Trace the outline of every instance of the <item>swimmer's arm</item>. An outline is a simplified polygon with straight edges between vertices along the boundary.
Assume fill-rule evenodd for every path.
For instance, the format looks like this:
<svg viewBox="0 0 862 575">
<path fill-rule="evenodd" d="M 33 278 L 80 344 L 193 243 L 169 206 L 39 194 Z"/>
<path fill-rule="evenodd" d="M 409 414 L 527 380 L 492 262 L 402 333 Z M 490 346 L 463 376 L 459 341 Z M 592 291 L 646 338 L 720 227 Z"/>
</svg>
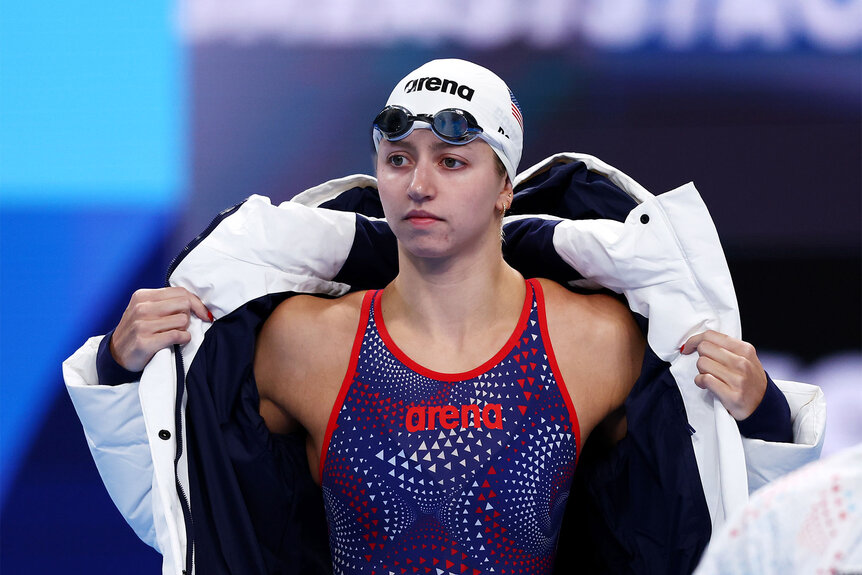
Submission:
<svg viewBox="0 0 862 575">
<path fill-rule="evenodd" d="M 298 430 L 301 426 L 289 407 L 289 392 L 299 379 L 302 368 L 300 360 L 302 356 L 301 325 L 301 315 L 294 312 L 301 307 L 301 302 L 291 301 L 298 298 L 291 298 L 280 304 L 267 320 L 260 332 L 256 345 L 254 363 L 254 374 L 260 399 L 259 411 L 270 432 L 280 434 L 290 433 Z"/>
<path fill-rule="evenodd" d="M 270 432 L 283 434 L 303 429 L 311 433 L 317 432 L 321 440 L 332 406 L 348 367 L 353 342 L 356 335 L 364 291 L 342 297 L 331 299 L 302 294 L 291 297 L 280 304 L 265 323 L 260 333 L 256 349 L 254 369 L 260 398 L 260 412 Z"/>
<path fill-rule="evenodd" d="M 643 335 L 626 306 L 615 298 L 606 294 L 583 295 L 575 294 L 550 282 L 542 282 L 548 304 L 548 327 L 564 379 L 577 411 L 582 441 L 604 420 L 612 419 L 623 424 L 610 423 L 601 427 L 621 428 L 624 435 L 625 423 L 620 409 L 640 374 L 646 345 Z"/>
<path fill-rule="evenodd" d="M 614 297 L 600 295 L 594 296 L 601 305 L 601 320 L 594 329 L 596 335 L 593 341 L 595 357 L 602 358 L 599 363 L 600 371 L 594 376 L 601 384 L 597 386 L 603 400 L 600 405 L 602 419 L 619 413 L 641 372 L 646 344 L 643 334 L 626 306 Z"/>
</svg>

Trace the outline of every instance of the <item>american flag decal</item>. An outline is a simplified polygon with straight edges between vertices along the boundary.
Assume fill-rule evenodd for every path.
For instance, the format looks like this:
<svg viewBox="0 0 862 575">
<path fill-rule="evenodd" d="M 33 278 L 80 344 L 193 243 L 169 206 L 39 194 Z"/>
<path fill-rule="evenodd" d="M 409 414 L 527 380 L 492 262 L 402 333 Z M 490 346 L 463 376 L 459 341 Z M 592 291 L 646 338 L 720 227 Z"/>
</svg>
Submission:
<svg viewBox="0 0 862 575">
<path fill-rule="evenodd" d="M 511 105 L 513 115 L 521 128 L 523 132 L 523 121 L 521 112 L 519 104 L 517 100 L 511 90 L 509 90 L 512 106 Z"/>
</svg>

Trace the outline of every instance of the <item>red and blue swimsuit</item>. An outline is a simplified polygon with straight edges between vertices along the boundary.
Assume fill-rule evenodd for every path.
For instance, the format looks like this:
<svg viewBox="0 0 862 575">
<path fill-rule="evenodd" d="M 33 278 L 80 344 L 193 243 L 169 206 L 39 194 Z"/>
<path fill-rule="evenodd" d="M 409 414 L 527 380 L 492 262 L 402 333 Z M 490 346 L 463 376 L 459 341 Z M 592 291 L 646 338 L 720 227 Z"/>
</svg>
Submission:
<svg viewBox="0 0 862 575">
<path fill-rule="evenodd" d="M 335 574 L 498 574 L 505 575 L 550 573 L 578 453 L 579 430 L 575 411 L 559 372 L 547 334 L 543 296 L 538 282 L 530 279 L 519 323 L 504 347 L 486 363 L 464 374 L 435 373 L 415 363 L 394 345 L 383 323 L 380 304 L 382 290 L 367 293 L 349 368 L 332 413 L 323 446 L 320 469 Z"/>
</svg>

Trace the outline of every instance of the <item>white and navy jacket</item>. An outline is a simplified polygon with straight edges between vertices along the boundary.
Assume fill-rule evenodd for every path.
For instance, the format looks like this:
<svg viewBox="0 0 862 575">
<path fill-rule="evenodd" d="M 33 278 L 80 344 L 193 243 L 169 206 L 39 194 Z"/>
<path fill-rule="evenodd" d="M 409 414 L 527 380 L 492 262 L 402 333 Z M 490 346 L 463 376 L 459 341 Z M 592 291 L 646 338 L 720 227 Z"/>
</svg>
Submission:
<svg viewBox="0 0 862 575">
<path fill-rule="evenodd" d="M 303 437 L 270 435 L 258 413 L 258 394 L 251 370 L 256 332 L 277 304 L 296 292 L 336 297 L 352 291 L 385 286 L 397 273 L 396 243 L 382 215 L 374 177 L 351 176 L 315 187 L 278 206 L 257 195 L 223 213 L 177 257 L 169 273 L 169 285 L 185 287 L 199 296 L 217 319 L 211 324 L 192 317 L 190 344 L 158 352 L 138 380 L 118 385 L 99 385 L 96 358 L 102 337 L 93 337 L 63 364 L 65 380 L 99 471 L 115 504 L 142 540 L 164 554 L 163 574 L 260 573 L 327 573 L 330 568 L 320 491 L 310 482 Z M 679 349 L 689 336 L 710 328 L 740 338 L 741 328 L 733 286 L 713 222 L 692 183 L 654 197 L 628 176 L 591 156 L 566 152 L 547 159 L 517 176 L 512 207 L 504 222 L 506 260 L 527 277 L 548 277 L 577 289 L 605 289 L 622 294 L 647 332 L 648 347 L 642 374 L 626 403 L 628 434 L 615 448 L 584 451 L 560 547 L 562 564 L 577 562 L 589 571 L 686 573 L 692 571 L 712 531 L 760 485 L 819 457 L 825 424 L 825 404 L 820 389 L 801 383 L 777 382 L 791 409 L 793 443 L 747 439 L 715 397 L 694 385 L 696 355 L 681 356 Z"/>
</svg>

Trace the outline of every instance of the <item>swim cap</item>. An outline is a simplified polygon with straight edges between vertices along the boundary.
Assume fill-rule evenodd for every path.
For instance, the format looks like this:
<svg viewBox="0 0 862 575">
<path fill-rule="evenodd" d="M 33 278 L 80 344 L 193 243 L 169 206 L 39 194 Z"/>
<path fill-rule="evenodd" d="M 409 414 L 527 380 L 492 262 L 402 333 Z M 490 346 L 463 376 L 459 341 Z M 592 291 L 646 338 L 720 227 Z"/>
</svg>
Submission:
<svg viewBox="0 0 862 575">
<path fill-rule="evenodd" d="M 438 59 L 427 63 L 410 73 L 398 83 L 389 98 L 386 105 L 403 107 L 414 115 L 433 115 L 441 110 L 455 108 L 470 112 L 483 131 L 479 137 L 489 144 L 505 166 L 510 180 L 514 182 L 523 147 L 523 122 L 519 104 L 505 82 L 490 70 L 476 64 L 458 59 Z M 378 134 L 374 139 L 376 150 L 381 138 Z M 416 127 L 428 127 L 427 123 L 417 122 Z"/>
</svg>

